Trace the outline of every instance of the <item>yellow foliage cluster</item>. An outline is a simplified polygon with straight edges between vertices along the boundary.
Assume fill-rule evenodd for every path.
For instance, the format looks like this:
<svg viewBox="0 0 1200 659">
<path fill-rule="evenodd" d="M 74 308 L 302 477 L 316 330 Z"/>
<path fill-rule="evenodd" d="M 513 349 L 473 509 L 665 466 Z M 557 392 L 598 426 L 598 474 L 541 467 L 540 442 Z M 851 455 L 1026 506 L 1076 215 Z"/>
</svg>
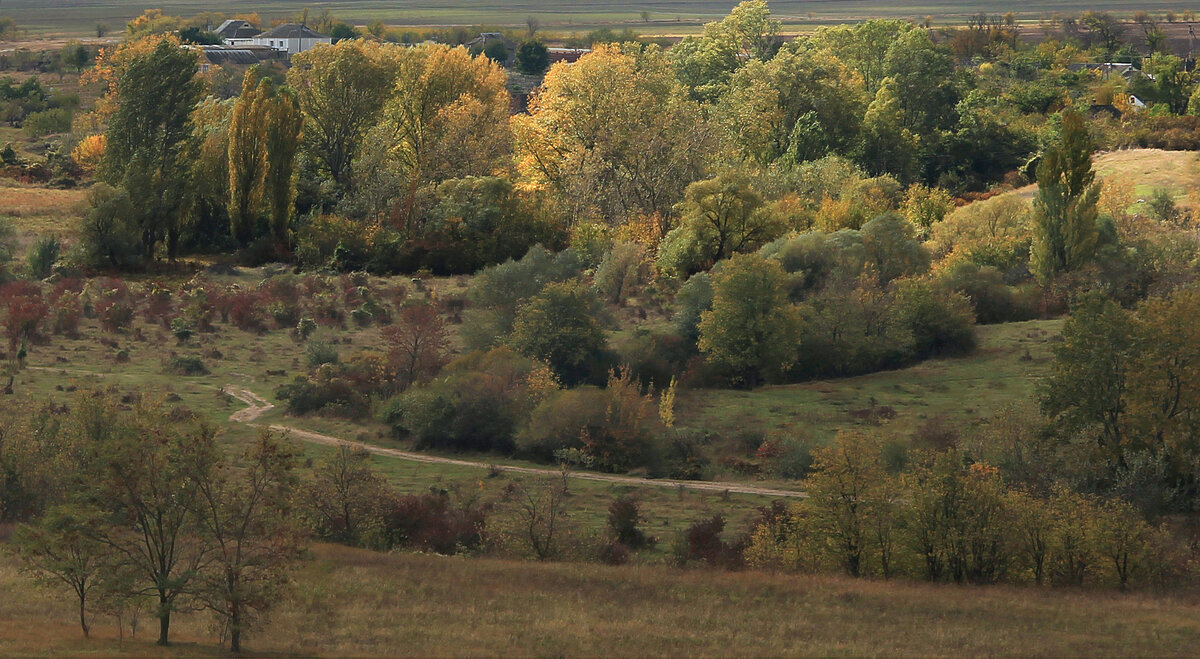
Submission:
<svg viewBox="0 0 1200 659">
<path fill-rule="evenodd" d="M 89 174 L 95 173 L 104 155 L 107 142 L 105 134 L 98 134 L 89 136 L 80 141 L 71 154 L 71 158 L 84 171 Z"/>
</svg>

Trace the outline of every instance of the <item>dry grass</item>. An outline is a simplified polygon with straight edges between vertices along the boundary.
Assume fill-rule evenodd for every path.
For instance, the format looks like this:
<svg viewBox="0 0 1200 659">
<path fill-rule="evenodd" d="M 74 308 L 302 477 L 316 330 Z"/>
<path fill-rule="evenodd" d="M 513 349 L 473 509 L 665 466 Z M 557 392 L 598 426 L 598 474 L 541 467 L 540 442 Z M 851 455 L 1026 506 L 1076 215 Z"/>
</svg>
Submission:
<svg viewBox="0 0 1200 659">
<path fill-rule="evenodd" d="M 539 564 L 500 560 L 381 554 L 321 545 L 266 629 L 249 639 L 254 652 L 334 656 L 661 656 L 1066 657 L 1193 656 L 1200 634 L 1197 604 L 1184 599 L 1005 587 L 965 587 L 859 581 L 844 578 L 678 570 L 661 567 L 610 567 L 576 564 Z M 0 601 L 0 653 L 11 655 L 158 654 L 150 642 L 149 620 L 137 639 L 117 647 L 110 622 L 97 624 L 98 639 L 87 643 L 77 638 L 68 603 L 48 600 L 30 590 L 8 565 L 0 567 L 0 589 L 11 594 Z M 180 616 L 173 623 L 184 643 L 173 650 L 178 655 L 213 654 L 215 643 L 202 615 Z"/>
<path fill-rule="evenodd" d="M 40 236 L 53 234 L 65 239 L 75 238 L 86 203 L 87 191 L 83 189 L 54 189 L 20 184 L 6 179 L 0 179 L 0 215 L 9 217 L 18 235 L 18 253 L 22 252 Z"/>
</svg>

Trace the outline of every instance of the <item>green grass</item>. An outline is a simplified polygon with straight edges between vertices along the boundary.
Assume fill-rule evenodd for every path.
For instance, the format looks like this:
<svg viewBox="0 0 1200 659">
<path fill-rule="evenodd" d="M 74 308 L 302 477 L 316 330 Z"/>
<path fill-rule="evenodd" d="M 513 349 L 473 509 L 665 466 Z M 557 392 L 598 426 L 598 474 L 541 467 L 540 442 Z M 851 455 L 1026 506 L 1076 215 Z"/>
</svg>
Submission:
<svg viewBox="0 0 1200 659">
<path fill-rule="evenodd" d="M 1031 399 L 1037 379 L 1047 372 L 1051 358 L 1051 341 L 1061 328 L 1060 320 L 1044 320 L 977 327 L 979 348 L 967 357 L 928 360 L 912 367 L 851 378 L 763 388 L 752 391 L 717 389 L 688 392 L 680 397 L 677 411 L 681 426 L 706 430 L 720 436 L 775 434 L 805 436 L 823 443 L 845 428 L 875 427 L 876 421 L 860 418 L 866 409 L 891 407 L 896 418 L 878 421 L 881 430 L 898 437 L 908 436 L 926 421 L 939 417 L 952 425 L 966 425 L 986 418 L 1007 406 Z"/>
<path fill-rule="evenodd" d="M 407 554 L 384 554 L 318 545 L 264 629 L 248 635 L 247 644 L 253 655 L 351 656 L 628 657 L 655 656 L 852 657 L 1192 657 L 1200 640 L 1200 611 L 1192 598 L 1000 586 L 966 587 L 858 580 L 838 577 L 680 570 L 657 566 L 610 567 L 570 563 L 544 564 L 488 558 L 448 558 Z M 176 646 L 165 651 L 152 645 L 154 620 L 144 612 L 138 637 L 118 644 L 111 619 L 95 620 L 93 641 L 81 639 L 69 602 L 36 592 L 7 555 L 0 564 L 0 656 L 176 656 L 221 655 L 206 615 L 180 612 L 171 620 Z"/>
</svg>

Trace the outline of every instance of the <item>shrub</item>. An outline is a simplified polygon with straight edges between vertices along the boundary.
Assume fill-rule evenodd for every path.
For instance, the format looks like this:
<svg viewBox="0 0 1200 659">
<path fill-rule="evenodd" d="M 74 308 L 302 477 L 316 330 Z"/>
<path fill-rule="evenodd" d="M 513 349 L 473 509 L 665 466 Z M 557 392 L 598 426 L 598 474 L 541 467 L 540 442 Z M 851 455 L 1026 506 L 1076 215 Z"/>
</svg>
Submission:
<svg viewBox="0 0 1200 659">
<path fill-rule="evenodd" d="M 562 382 L 569 385 L 596 380 L 606 370 L 604 361 L 606 340 L 596 316 L 596 298 L 579 281 L 550 284 L 519 308 L 507 343 L 516 351 L 529 357 L 547 362 L 554 370 Z"/>
<path fill-rule="evenodd" d="M 384 524 L 388 547 L 399 547 L 448 555 L 476 549 L 482 544 L 487 510 L 469 501 L 455 508 L 448 493 L 439 490 L 423 494 L 397 497 L 390 504 L 384 512 Z"/>
<path fill-rule="evenodd" d="M 616 242 L 600 262 L 593 277 L 593 285 L 606 302 L 617 304 L 623 303 L 630 297 L 636 294 L 649 278 L 649 267 L 644 247 L 636 243 L 626 242 Z"/>
<path fill-rule="evenodd" d="M 313 341 L 308 344 L 306 351 L 306 357 L 307 363 L 310 368 L 316 368 L 325 364 L 337 364 L 339 357 L 337 348 L 327 342 L 321 341 Z"/>
<path fill-rule="evenodd" d="M 164 370 L 167 374 L 187 376 L 206 375 L 209 371 L 201 359 L 195 356 L 174 356 L 169 359 Z"/>
<path fill-rule="evenodd" d="M 34 138 L 59 133 L 65 133 L 71 131 L 72 115 L 71 110 L 66 108 L 55 108 L 30 114 L 24 121 L 23 126 L 27 134 Z"/>
<path fill-rule="evenodd" d="M 644 532 L 639 526 L 644 520 L 641 515 L 637 500 L 626 494 L 613 499 L 608 508 L 607 521 L 608 529 L 612 536 L 614 543 L 633 550 L 653 545 L 655 541 Z"/>
<path fill-rule="evenodd" d="M 721 536 L 726 524 L 724 517 L 719 513 L 709 518 L 692 524 L 682 534 L 674 549 L 674 558 L 677 564 L 681 566 L 694 562 L 701 562 L 716 567 L 736 568 L 741 566 L 742 560 L 740 546 L 726 543 Z"/>
<path fill-rule="evenodd" d="M 262 333 L 265 329 L 261 296 L 257 292 L 245 291 L 240 291 L 228 296 L 228 316 L 231 322 L 241 330 Z"/>
<path fill-rule="evenodd" d="M 55 235 L 40 237 L 31 248 L 28 258 L 29 271 L 32 278 L 40 280 L 49 277 L 58 260 L 61 248 L 61 244 Z"/>
<path fill-rule="evenodd" d="M 171 331 L 177 340 L 179 344 L 184 344 L 193 336 L 194 330 L 184 317 L 180 316 L 173 319 L 170 324 Z"/>
<path fill-rule="evenodd" d="M 28 282 L 18 281 L 0 286 L 0 306 L 4 311 L 3 323 L 10 350 L 15 350 L 18 345 L 27 340 L 41 341 L 41 324 L 50 311 L 43 298 L 40 287 Z"/>
</svg>

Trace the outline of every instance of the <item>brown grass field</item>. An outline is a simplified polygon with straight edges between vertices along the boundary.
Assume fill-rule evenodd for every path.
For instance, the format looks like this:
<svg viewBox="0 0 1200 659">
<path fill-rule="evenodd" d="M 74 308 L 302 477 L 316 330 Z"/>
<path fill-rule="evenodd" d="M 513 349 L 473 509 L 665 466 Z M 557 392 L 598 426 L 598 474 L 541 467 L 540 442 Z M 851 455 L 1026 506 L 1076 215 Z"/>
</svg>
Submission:
<svg viewBox="0 0 1200 659">
<path fill-rule="evenodd" d="M 855 580 L 840 577 L 719 572 L 647 566 L 608 567 L 582 564 L 543 564 L 483 558 L 447 558 L 407 554 L 383 554 L 319 545 L 267 626 L 248 640 L 254 656 L 333 656 L 636 657 L 811 656 L 880 657 L 1189 657 L 1200 642 L 1200 609 L 1192 599 L 1010 587 L 965 587 Z M 136 639 L 117 640 L 113 621 L 95 620 L 95 638 L 85 642 L 73 620 L 70 603 L 34 590 L 5 557 L 0 568 L 0 656 L 208 656 L 221 654 L 204 615 L 179 615 L 172 623 L 179 643 L 167 651 L 152 645 L 154 621 L 144 613 Z"/>
</svg>

